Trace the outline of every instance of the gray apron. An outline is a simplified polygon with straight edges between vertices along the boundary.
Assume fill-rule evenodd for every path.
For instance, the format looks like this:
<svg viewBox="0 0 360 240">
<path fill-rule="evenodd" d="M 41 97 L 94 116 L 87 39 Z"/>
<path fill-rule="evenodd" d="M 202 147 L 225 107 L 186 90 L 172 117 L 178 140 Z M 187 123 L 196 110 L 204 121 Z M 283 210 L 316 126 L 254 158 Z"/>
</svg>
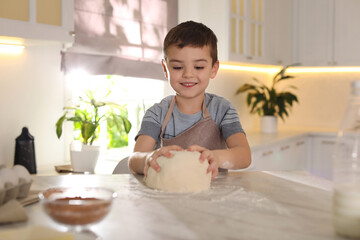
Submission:
<svg viewBox="0 0 360 240">
<path fill-rule="evenodd" d="M 213 120 L 210 115 L 206 107 L 205 98 L 202 104 L 202 116 L 203 118 L 191 127 L 175 137 L 168 139 L 163 138 L 165 128 L 171 117 L 175 103 L 175 95 L 172 100 L 168 111 L 163 122 L 162 127 L 160 138 L 161 146 L 178 145 L 185 149 L 194 144 L 204 147 L 210 150 L 221 149 L 226 149 L 227 147 L 226 143 L 221 133 L 219 128 Z"/>
</svg>

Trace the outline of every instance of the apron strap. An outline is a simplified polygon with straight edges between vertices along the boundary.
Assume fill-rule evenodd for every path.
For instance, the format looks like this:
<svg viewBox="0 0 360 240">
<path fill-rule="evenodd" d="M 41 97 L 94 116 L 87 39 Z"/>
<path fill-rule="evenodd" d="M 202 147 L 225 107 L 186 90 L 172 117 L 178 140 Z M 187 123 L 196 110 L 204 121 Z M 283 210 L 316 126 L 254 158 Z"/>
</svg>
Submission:
<svg viewBox="0 0 360 240">
<path fill-rule="evenodd" d="M 207 97 L 205 97 L 203 102 L 202 105 L 202 114 L 204 119 L 210 116 L 210 115 L 206 106 L 205 99 Z"/>
<path fill-rule="evenodd" d="M 161 132 L 160 136 L 162 137 L 164 133 L 164 130 L 171 117 L 172 113 L 175 103 L 175 96 L 173 97 L 171 102 L 167 113 L 165 117 L 164 121 L 162 125 Z"/>
<path fill-rule="evenodd" d="M 175 97 L 174 95 L 170 104 L 169 109 L 165 117 L 164 121 L 162 125 L 161 132 L 160 136 L 162 137 L 164 133 L 165 128 L 167 124 L 171 118 L 172 113 L 175 105 Z M 202 115 L 204 119 L 210 116 L 210 115 L 206 106 L 205 99 L 206 99 L 206 95 L 202 104 Z"/>
</svg>

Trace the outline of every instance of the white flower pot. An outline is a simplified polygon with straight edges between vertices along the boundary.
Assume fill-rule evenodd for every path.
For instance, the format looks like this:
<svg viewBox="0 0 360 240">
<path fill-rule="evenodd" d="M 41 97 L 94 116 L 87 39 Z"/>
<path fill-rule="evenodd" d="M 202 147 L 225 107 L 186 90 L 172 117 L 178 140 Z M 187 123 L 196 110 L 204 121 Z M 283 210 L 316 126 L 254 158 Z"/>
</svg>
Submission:
<svg viewBox="0 0 360 240">
<path fill-rule="evenodd" d="M 278 118 L 275 116 L 261 116 L 260 121 L 261 119 L 261 132 L 264 133 L 277 133 L 278 129 Z"/>
<path fill-rule="evenodd" d="M 93 173 L 97 163 L 99 157 L 100 151 L 100 146 L 84 145 L 83 144 L 81 150 L 78 149 L 74 150 L 70 150 L 70 156 L 72 168 L 74 172 L 88 172 Z"/>
</svg>

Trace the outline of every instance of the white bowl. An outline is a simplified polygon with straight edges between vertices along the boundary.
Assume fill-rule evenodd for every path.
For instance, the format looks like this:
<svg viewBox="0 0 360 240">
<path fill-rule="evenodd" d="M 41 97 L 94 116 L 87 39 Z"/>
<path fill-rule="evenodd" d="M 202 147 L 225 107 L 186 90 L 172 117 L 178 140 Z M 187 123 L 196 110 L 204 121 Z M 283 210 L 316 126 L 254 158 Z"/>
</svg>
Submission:
<svg viewBox="0 0 360 240">
<path fill-rule="evenodd" d="M 46 213 L 56 222 L 68 225 L 86 225 L 98 222 L 106 216 L 110 210 L 113 200 L 116 196 L 115 192 L 109 189 L 98 187 L 67 188 L 57 187 L 55 188 L 51 188 L 40 193 L 39 197 Z"/>
</svg>

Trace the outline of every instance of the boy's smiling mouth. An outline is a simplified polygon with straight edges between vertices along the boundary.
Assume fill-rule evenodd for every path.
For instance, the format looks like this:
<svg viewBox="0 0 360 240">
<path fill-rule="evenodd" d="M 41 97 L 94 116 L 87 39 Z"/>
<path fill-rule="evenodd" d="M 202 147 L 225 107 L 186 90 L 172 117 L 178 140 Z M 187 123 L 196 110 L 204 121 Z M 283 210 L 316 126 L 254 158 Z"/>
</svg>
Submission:
<svg viewBox="0 0 360 240">
<path fill-rule="evenodd" d="M 198 83 L 190 82 L 185 82 L 180 84 L 183 86 L 188 87 L 192 87 L 196 85 Z"/>
</svg>

